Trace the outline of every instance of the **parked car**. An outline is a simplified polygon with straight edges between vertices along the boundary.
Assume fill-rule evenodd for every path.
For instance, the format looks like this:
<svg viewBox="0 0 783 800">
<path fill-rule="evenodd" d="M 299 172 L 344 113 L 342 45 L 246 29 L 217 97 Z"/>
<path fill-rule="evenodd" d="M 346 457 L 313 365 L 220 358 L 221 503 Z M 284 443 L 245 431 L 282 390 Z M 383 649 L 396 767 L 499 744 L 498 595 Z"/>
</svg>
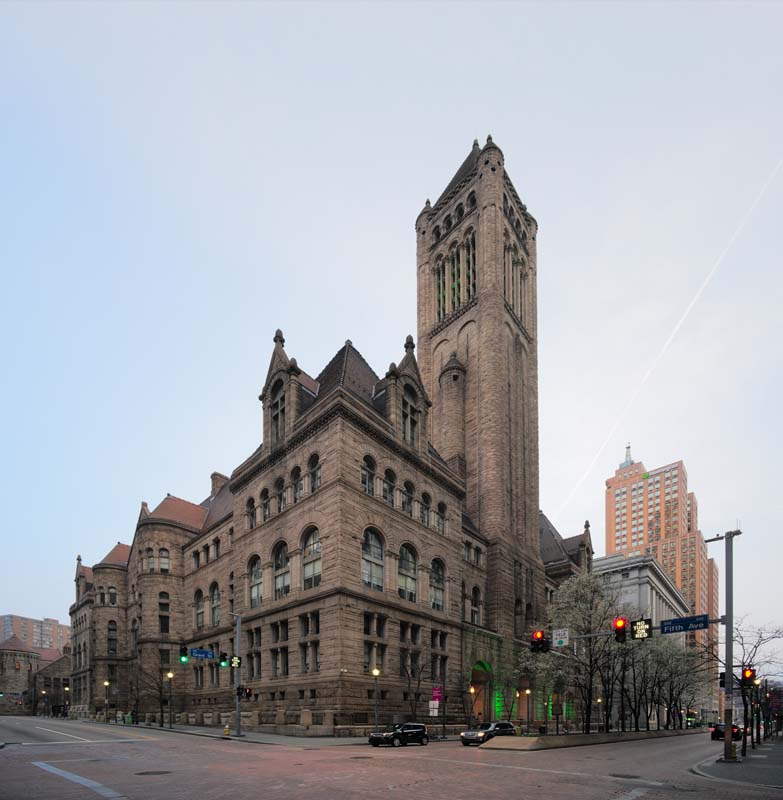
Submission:
<svg viewBox="0 0 783 800">
<path fill-rule="evenodd" d="M 460 738 L 463 745 L 466 746 L 473 744 L 479 745 L 497 736 L 501 736 L 508 735 L 512 736 L 516 734 L 516 727 L 510 722 L 487 722 L 481 723 L 467 731 L 460 733 Z"/>
<path fill-rule="evenodd" d="M 711 740 L 725 740 L 725 723 L 719 722 L 710 726 Z M 732 724 L 732 739 L 739 740 L 742 738 L 742 728 L 736 724 Z"/>
<path fill-rule="evenodd" d="M 385 744 L 396 747 L 413 743 L 417 743 L 421 745 L 427 745 L 429 741 L 426 725 L 417 723 L 403 723 L 401 724 L 396 724 L 384 731 L 379 731 L 370 733 L 368 740 L 371 745 L 376 747 Z"/>
</svg>

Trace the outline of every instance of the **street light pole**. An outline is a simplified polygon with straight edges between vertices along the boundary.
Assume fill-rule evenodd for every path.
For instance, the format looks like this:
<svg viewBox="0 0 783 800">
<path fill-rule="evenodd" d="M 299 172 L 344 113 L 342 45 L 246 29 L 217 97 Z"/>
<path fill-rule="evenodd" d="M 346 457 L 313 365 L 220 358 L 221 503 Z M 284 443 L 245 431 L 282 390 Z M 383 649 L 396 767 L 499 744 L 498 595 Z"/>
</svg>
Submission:
<svg viewBox="0 0 783 800">
<path fill-rule="evenodd" d="M 64 693 L 65 691 L 64 700 L 64 717 L 67 718 L 69 717 L 69 708 L 70 704 L 69 699 L 70 686 L 64 686 Z"/>
<path fill-rule="evenodd" d="M 104 710 L 105 722 L 107 725 L 109 721 L 108 714 L 109 690 L 110 683 L 108 680 L 104 680 L 103 684 L 105 688 L 105 699 Z"/>
<path fill-rule="evenodd" d="M 736 762 L 736 757 L 732 751 L 733 701 L 734 686 L 733 663 L 733 538 L 741 534 L 742 530 L 734 530 L 705 541 L 710 542 L 722 540 L 725 540 L 726 600 L 725 626 L 726 630 L 725 665 L 725 702 L 724 713 L 725 733 L 723 762 Z"/>
<path fill-rule="evenodd" d="M 473 703 L 475 692 L 475 687 L 472 685 L 470 685 L 469 690 L 469 696 L 468 719 L 468 728 L 471 729 L 472 727 L 472 719 Z"/>
<path fill-rule="evenodd" d="M 531 688 L 526 688 L 525 692 L 527 699 L 527 733 L 530 734 L 530 718 L 531 710 L 530 706 L 531 696 Z"/>
<path fill-rule="evenodd" d="M 172 729 L 172 718 L 173 714 L 172 695 L 172 686 L 174 674 L 171 670 L 167 674 L 169 685 L 169 698 L 168 709 L 169 715 L 169 729 Z"/>
<path fill-rule="evenodd" d="M 235 631 L 234 655 L 238 656 L 239 660 L 235 675 L 235 690 L 236 736 L 242 737 L 241 726 L 241 699 L 239 693 L 239 688 L 242 684 L 241 676 L 242 672 L 240 651 L 241 649 L 241 615 L 236 613 L 230 612 L 235 619 L 236 626 Z"/>
<path fill-rule="evenodd" d="M 372 674 L 374 678 L 374 723 L 375 729 L 377 732 L 379 728 L 378 713 L 378 705 L 379 683 L 378 681 L 380 674 L 379 668 L 373 667 Z"/>
</svg>

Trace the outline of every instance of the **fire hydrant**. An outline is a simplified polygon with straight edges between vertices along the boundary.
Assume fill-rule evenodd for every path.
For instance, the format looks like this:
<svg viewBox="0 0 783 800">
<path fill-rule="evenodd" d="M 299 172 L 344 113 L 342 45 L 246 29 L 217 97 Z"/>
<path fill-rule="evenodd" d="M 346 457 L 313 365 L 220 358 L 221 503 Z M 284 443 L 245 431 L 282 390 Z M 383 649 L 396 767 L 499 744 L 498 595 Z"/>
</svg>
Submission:
<svg viewBox="0 0 783 800">
<path fill-rule="evenodd" d="M 230 738 L 230 729 L 229 724 L 226 724 L 224 728 L 223 735 L 224 738 Z"/>
</svg>

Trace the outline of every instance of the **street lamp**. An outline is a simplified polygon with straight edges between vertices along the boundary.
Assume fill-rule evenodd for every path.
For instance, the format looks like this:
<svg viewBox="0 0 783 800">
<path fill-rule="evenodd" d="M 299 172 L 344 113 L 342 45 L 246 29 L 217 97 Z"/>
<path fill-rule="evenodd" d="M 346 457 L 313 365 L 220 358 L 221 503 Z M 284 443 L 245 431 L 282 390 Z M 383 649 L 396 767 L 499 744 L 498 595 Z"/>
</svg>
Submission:
<svg viewBox="0 0 783 800">
<path fill-rule="evenodd" d="M 531 710 L 530 706 L 531 696 L 531 690 L 532 689 L 528 688 L 524 691 L 527 697 L 527 732 L 529 735 L 530 729 L 530 718 Z"/>
<path fill-rule="evenodd" d="M 110 681 L 104 680 L 103 684 L 105 688 L 105 705 L 104 707 L 105 723 L 109 723 L 108 713 L 109 691 Z"/>
<path fill-rule="evenodd" d="M 379 726 L 378 717 L 378 703 L 379 685 L 378 681 L 380 674 L 380 668 L 374 667 L 372 671 L 372 674 L 374 678 L 374 722 L 376 732 Z"/>
<path fill-rule="evenodd" d="M 172 686 L 174 675 L 173 671 L 168 671 L 167 676 L 169 683 L 169 701 L 168 705 L 169 719 L 169 728 L 172 729 L 172 716 L 173 712 L 172 701 Z"/>
<path fill-rule="evenodd" d="M 47 693 L 46 690 L 42 690 L 41 693 L 43 697 L 44 701 L 44 716 L 48 716 L 47 709 L 48 703 L 48 699 L 46 696 Z"/>
<path fill-rule="evenodd" d="M 65 693 L 64 704 L 65 706 L 63 715 L 67 718 L 69 715 L 69 697 L 70 687 L 66 685 L 63 688 Z"/>
<path fill-rule="evenodd" d="M 475 693 L 475 688 L 472 684 L 469 687 L 469 703 L 468 714 L 469 718 L 468 723 L 468 729 L 472 728 L 472 717 L 473 705 Z"/>
</svg>

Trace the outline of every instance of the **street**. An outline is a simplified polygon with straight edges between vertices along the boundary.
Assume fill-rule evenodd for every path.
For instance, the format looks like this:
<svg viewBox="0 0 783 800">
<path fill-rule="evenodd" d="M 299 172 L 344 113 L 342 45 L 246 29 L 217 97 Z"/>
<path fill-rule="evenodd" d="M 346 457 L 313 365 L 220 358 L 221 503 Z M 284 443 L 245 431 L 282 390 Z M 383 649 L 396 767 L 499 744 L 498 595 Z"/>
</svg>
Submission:
<svg viewBox="0 0 783 800">
<path fill-rule="evenodd" d="M 298 739 L 289 744 L 262 744 L 191 736 L 147 727 L 122 727 L 36 717 L 0 717 L 0 740 L 8 743 L 0 752 L 0 799 L 70 800 L 93 797 L 138 799 L 163 798 L 170 800 L 259 797 L 270 798 L 359 798 L 400 795 L 429 800 L 480 797 L 485 800 L 540 796 L 557 800 L 671 800 L 701 796 L 717 800 L 734 800 L 740 792 L 747 799 L 780 798 L 780 790 L 713 781 L 690 772 L 692 766 L 718 753 L 721 744 L 701 735 L 536 752 L 505 752 L 462 747 L 456 740 L 395 749 L 353 744 L 322 746 Z"/>
</svg>

